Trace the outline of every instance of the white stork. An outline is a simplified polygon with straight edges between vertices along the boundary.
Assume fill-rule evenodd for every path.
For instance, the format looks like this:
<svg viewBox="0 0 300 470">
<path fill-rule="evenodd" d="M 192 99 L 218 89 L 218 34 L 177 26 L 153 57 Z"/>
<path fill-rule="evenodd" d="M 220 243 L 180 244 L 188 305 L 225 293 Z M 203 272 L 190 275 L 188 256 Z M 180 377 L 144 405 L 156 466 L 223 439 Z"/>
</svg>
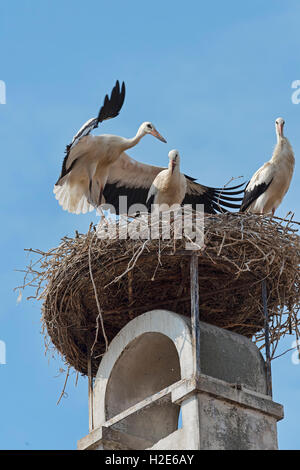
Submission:
<svg viewBox="0 0 300 470">
<path fill-rule="evenodd" d="M 160 207 L 165 205 L 168 207 L 175 205 L 181 205 L 186 193 L 187 185 L 186 177 L 180 172 L 180 158 L 178 150 L 171 150 L 168 155 L 169 159 L 169 164 L 167 169 L 161 171 L 155 178 L 149 190 L 146 203 L 149 209 L 152 204 Z"/>
<path fill-rule="evenodd" d="M 163 142 L 167 142 L 158 132 L 152 123 L 148 122 L 144 122 L 139 128 L 136 135 L 132 138 L 128 138 L 112 135 L 103 135 L 97 136 L 89 135 L 92 130 L 98 127 L 99 123 L 105 120 L 116 117 L 119 113 L 122 107 L 125 96 L 125 86 L 124 81 L 120 90 L 119 82 L 117 81 L 110 98 L 106 95 L 102 106 L 97 117 L 86 122 L 74 137 L 70 145 L 67 146 L 60 177 L 54 187 L 54 193 L 60 204 L 64 209 L 74 213 L 85 213 L 92 210 L 100 205 L 103 200 L 102 197 L 109 173 L 110 166 L 116 162 L 123 151 L 135 146 L 146 134 L 150 134 Z"/>
<path fill-rule="evenodd" d="M 290 185 L 294 169 L 295 160 L 293 151 L 290 143 L 283 133 L 283 129 L 285 122 L 283 118 L 276 118 L 275 125 L 277 137 L 277 142 L 271 159 L 262 166 L 252 177 L 245 189 L 245 193 L 241 208 L 241 212 L 248 212 L 262 214 L 274 213 L 277 208 L 280 204 Z"/>
<path fill-rule="evenodd" d="M 195 179 L 180 173 L 179 158 L 179 152 L 173 149 L 169 154 L 170 163 L 167 169 L 138 162 L 130 157 L 124 152 L 116 162 L 110 167 L 107 182 L 103 192 L 104 197 L 106 202 L 114 207 L 117 214 L 124 214 L 124 211 L 120 204 L 120 196 L 127 196 L 127 214 L 134 214 L 136 211 L 135 204 L 144 204 L 150 212 L 151 208 L 151 204 L 167 204 L 171 206 L 175 204 L 190 204 L 195 209 L 197 204 L 204 204 L 204 212 L 212 214 L 226 211 L 226 208 L 239 208 L 242 198 L 236 197 L 245 191 L 239 189 L 245 184 L 227 188 L 216 188 L 204 186 L 196 182 Z"/>
</svg>

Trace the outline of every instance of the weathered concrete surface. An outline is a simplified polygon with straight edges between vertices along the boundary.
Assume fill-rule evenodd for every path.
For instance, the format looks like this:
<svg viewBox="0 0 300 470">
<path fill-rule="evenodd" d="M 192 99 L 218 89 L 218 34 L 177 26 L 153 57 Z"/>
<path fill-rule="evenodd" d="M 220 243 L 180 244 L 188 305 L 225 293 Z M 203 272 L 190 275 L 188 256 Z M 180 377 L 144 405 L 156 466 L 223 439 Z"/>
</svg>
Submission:
<svg viewBox="0 0 300 470">
<path fill-rule="evenodd" d="M 237 387 L 224 381 L 201 374 L 199 378 L 192 378 L 184 381 L 173 386 L 172 395 L 172 401 L 175 403 L 180 404 L 189 397 L 195 395 L 195 393 L 204 393 L 221 399 L 229 402 L 236 403 L 240 406 L 246 408 L 260 411 L 265 414 L 276 417 L 278 420 L 283 418 L 283 409 L 281 405 L 272 401 L 269 396 L 253 391 L 243 386 Z"/>
<path fill-rule="evenodd" d="M 214 397 L 202 394 L 197 397 L 201 427 L 199 448 L 209 450 L 209 449 L 222 450 L 273 450 L 277 449 L 277 442 L 276 419 L 255 410 L 242 407 L 237 404 L 229 403 Z"/>
<path fill-rule="evenodd" d="M 142 449 L 277 449 L 276 421 L 283 416 L 282 407 L 266 396 L 266 376 L 263 358 L 254 344 L 244 337 L 204 323 L 200 323 L 201 360 L 201 377 L 196 381 L 193 366 L 192 342 L 189 319 L 169 311 L 157 310 L 140 316 L 128 323 L 113 340 L 99 367 L 95 383 L 93 416 L 94 428 L 88 436 L 79 441 L 78 448 L 101 449 L 107 448 Z M 181 406 L 182 416 L 182 429 L 177 429 L 178 415 Z"/>
<path fill-rule="evenodd" d="M 283 418 L 283 410 L 282 406 L 274 402 L 267 396 L 244 387 L 240 388 L 233 387 L 224 381 L 203 375 L 198 379 L 188 380 L 174 388 L 172 395 L 172 401 L 182 404 L 183 424 L 184 435 L 183 436 L 184 448 L 190 444 L 189 434 L 191 424 L 195 431 L 194 449 L 245 450 L 258 449 L 270 450 L 277 449 L 277 432 L 276 425 L 277 421 Z M 159 442 L 154 448 L 161 448 Z"/>
<path fill-rule="evenodd" d="M 152 395 L 171 384 L 177 382 L 183 376 L 193 376 L 193 365 L 190 360 L 192 350 L 189 326 L 182 317 L 174 313 L 164 315 L 162 311 L 154 311 L 151 315 L 145 314 L 138 317 L 124 327 L 111 343 L 108 351 L 102 360 L 96 378 L 94 392 L 94 406 L 93 419 L 95 428 L 105 425 L 106 421 L 120 413 L 125 409 L 140 402 L 146 397 Z M 116 429 L 149 439 L 155 442 L 177 429 L 178 418 L 180 407 L 170 401 L 163 406 L 157 403 L 142 414 L 133 418 L 129 417 L 114 425 Z"/>
<path fill-rule="evenodd" d="M 78 442 L 78 450 L 133 450 L 131 449 L 139 450 L 143 450 L 151 445 L 151 442 L 142 439 L 136 436 L 132 436 L 127 433 L 123 433 L 120 431 L 111 428 L 101 427 L 96 429 L 83 438 Z"/>
<path fill-rule="evenodd" d="M 180 380 L 180 369 L 178 355 L 174 344 L 169 338 L 162 334 L 149 332 L 139 336 L 125 350 L 119 358 L 113 370 L 107 383 L 106 394 L 106 418 L 109 419 L 117 415 L 145 398 L 153 395 L 157 392 Z M 170 401 L 151 405 L 139 416 L 133 415 L 113 426 L 120 430 L 129 432 L 134 435 L 155 441 L 170 434 L 177 426 L 180 408 Z M 145 430 L 145 420 L 148 424 Z"/>
<path fill-rule="evenodd" d="M 249 389 L 266 394 L 267 390 L 265 366 L 264 361 L 257 347 L 248 338 L 212 325 L 200 322 L 201 340 L 201 372 L 212 377 L 218 378 L 230 383 L 240 383 L 244 385 Z"/>
</svg>

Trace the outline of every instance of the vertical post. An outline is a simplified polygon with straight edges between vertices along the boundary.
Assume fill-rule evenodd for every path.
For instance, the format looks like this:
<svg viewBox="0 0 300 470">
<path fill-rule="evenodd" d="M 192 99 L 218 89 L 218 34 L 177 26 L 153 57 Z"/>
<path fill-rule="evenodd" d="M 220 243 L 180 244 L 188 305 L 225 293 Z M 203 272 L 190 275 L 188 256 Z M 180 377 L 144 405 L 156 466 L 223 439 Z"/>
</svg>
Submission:
<svg viewBox="0 0 300 470">
<path fill-rule="evenodd" d="M 262 295 L 264 315 L 264 319 L 265 341 L 266 364 L 267 384 L 267 394 L 272 397 L 272 388 L 271 367 L 270 352 L 269 329 L 269 321 L 267 303 L 267 290 L 266 283 L 265 279 L 263 279 L 262 284 Z"/>
<path fill-rule="evenodd" d="M 199 290 L 198 267 L 198 257 L 196 252 L 193 252 L 191 256 L 190 267 L 190 281 L 191 303 L 191 323 L 192 331 L 193 351 L 194 369 L 196 378 L 200 375 L 201 371 L 200 362 L 200 330 L 199 307 Z"/>
<path fill-rule="evenodd" d="M 90 433 L 94 428 L 93 415 L 93 381 L 91 363 L 91 354 L 89 354 L 88 361 L 88 392 L 89 412 L 89 429 Z"/>
</svg>

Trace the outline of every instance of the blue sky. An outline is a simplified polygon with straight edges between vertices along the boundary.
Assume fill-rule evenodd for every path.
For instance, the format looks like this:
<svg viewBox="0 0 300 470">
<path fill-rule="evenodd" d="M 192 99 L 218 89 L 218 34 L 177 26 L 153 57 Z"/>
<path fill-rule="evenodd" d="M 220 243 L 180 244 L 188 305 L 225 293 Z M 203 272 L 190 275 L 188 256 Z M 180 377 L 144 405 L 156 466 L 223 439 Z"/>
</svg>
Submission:
<svg viewBox="0 0 300 470">
<path fill-rule="evenodd" d="M 0 79 L 6 82 L 8 103 L 0 106 L 1 197 L 4 220 L 2 226 L 0 339 L 7 343 L 7 365 L 0 365 L 0 449 L 76 449 L 76 441 L 88 433 L 87 381 L 81 376 L 75 388 L 75 373 L 71 376 L 67 388 L 68 397 L 57 406 L 56 402 L 63 387 L 64 375 L 57 373 L 62 366 L 60 360 L 44 355 L 39 304 L 24 300 L 18 306 L 13 288 L 21 282 L 23 276 L 14 269 L 23 269 L 29 260 L 23 250 L 30 247 L 48 249 L 58 244 L 60 237 L 86 231 L 91 220 L 97 221 L 94 215 L 78 216 L 63 212 L 52 194 L 53 185 L 59 174 L 65 146 L 85 121 L 96 114 L 105 94 L 110 91 L 116 79 L 126 81 L 127 91 L 125 104 L 119 117 L 103 124 L 101 132 L 133 136 L 142 121 L 152 121 L 169 142 L 165 145 L 147 135 L 129 154 L 146 163 L 166 165 L 168 150 L 179 148 L 182 170 L 204 184 L 218 186 L 239 175 L 249 178 L 258 167 L 271 156 L 275 141 L 274 119 L 280 115 L 286 119 L 286 133 L 295 149 L 296 159 L 300 149 L 300 106 L 292 103 L 292 82 L 300 78 L 299 45 L 300 2 L 296 0 L 254 0 L 242 3 L 237 0 L 185 1 L 170 0 L 145 2 L 133 0 L 124 1 L 30 0 L 23 2 L 13 0 L 0 3 Z M 290 353 L 273 362 L 274 399 L 285 406 L 285 419 L 278 425 L 280 449 L 300 449 L 299 366 L 293 365 Z M 282 217 L 291 209 L 300 220 L 298 165 L 290 189 L 277 213 Z M 291 347 L 293 338 L 287 337 L 281 345 L 282 350 Z"/>
</svg>

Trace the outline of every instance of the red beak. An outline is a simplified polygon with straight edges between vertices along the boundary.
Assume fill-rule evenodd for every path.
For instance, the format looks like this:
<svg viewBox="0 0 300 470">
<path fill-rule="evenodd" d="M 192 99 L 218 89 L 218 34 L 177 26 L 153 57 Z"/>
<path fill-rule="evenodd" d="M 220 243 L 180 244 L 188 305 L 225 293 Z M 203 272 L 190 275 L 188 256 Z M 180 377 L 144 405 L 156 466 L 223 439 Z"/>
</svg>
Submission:
<svg viewBox="0 0 300 470">
<path fill-rule="evenodd" d="M 152 135 L 161 141 L 165 143 L 167 143 L 167 142 L 155 128 L 151 133 L 151 135 Z"/>
<path fill-rule="evenodd" d="M 173 174 L 176 164 L 174 160 L 171 161 L 171 166 L 172 174 Z"/>
</svg>

